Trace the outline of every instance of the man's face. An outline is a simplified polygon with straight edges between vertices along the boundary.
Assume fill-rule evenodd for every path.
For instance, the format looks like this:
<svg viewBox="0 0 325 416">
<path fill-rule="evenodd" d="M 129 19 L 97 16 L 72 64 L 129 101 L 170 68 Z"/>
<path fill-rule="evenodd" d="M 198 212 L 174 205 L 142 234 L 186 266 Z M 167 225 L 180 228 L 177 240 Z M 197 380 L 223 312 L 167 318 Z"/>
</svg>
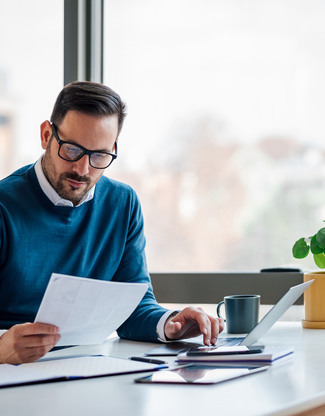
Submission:
<svg viewBox="0 0 325 416">
<path fill-rule="evenodd" d="M 42 148 L 46 150 L 42 162 L 42 167 L 45 175 L 50 183 L 59 195 L 63 198 L 69 200 L 76 206 L 88 190 L 96 184 L 104 172 L 104 169 L 95 169 L 89 165 L 89 155 L 84 155 L 80 160 L 73 162 L 66 161 L 58 156 L 59 144 L 52 135 L 52 131 L 51 124 L 46 120 L 41 126 L 41 140 Z M 87 115 L 74 111 L 69 111 L 59 126 L 56 125 L 58 134 L 61 140 L 70 142 L 92 151 L 97 151 L 114 152 L 114 145 L 117 139 L 118 131 L 118 119 L 117 115 L 102 116 L 95 116 Z"/>
</svg>

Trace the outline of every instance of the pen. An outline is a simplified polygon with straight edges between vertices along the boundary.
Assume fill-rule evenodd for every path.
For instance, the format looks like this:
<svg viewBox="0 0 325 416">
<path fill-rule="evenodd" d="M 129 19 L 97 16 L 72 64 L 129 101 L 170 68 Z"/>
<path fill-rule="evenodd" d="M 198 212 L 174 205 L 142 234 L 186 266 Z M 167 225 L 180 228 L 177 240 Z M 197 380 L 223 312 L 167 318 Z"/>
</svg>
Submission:
<svg viewBox="0 0 325 416">
<path fill-rule="evenodd" d="M 155 359 L 152 359 L 144 357 L 129 357 L 130 360 L 138 361 L 147 363 L 158 364 L 168 364 L 164 361 Z"/>
</svg>

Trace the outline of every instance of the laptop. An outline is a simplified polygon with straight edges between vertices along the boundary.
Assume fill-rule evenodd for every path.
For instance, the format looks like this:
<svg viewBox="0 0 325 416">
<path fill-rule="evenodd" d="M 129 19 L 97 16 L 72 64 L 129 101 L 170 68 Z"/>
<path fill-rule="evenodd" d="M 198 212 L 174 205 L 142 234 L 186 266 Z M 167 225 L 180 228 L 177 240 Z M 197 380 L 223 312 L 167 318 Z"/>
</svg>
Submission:
<svg viewBox="0 0 325 416">
<path fill-rule="evenodd" d="M 280 318 L 284 314 L 312 283 L 315 280 L 310 280 L 310 281 L 291 287 L 288 291 L 271 309 L 255 327 L 248 333 L 246 337 L 228 338 L 222 338 L 218 341 L 223 345 L 233 345 L 250 346 L 256 343 Z"/>
<path fill-rule="evenodd" d="M 310 281 L 291 287 L 287 292 L 271 309 L 255 327 L 244 337 L 219 337 L 215 346 L 215 347 L 226 346 L 245 346 L 249 347 L 256 343 L 280 318 L 293 304 L 313 282 L 315 280 L 310 280 Z M 176 341 L 169 344 L 165 344 L 161 347 L 157 347 L 145 354 L 150 356 L 155 355 L 176 355 L 182 352 L 186 352 L 202 346 L 202 344 L 189 343 Z"/>
</svg>

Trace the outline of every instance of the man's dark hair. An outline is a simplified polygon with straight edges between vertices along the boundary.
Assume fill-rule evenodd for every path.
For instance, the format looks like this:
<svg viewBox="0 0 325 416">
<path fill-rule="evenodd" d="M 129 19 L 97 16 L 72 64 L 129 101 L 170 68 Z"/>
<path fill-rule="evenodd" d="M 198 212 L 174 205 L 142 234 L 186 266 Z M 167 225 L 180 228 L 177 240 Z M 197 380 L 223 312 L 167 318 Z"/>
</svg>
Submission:
<svg viewBox="0 0 325 416">
<path fill-rule="evenodd" d="M 58 126 L 61 124 L 68 111 L 72 110 L 89 115 L 99 116 L 118 115 L 118 134 L 120 133 L 126 113 L 126 108 L 125 104 L 121 99 L 119 95 L 110 88 L 102 84 L 86 81 L 74 81 L 74 82 L 67 84 L 60 92 L 55 103 L 51 117 L 51 122 Z"/>
</svg>

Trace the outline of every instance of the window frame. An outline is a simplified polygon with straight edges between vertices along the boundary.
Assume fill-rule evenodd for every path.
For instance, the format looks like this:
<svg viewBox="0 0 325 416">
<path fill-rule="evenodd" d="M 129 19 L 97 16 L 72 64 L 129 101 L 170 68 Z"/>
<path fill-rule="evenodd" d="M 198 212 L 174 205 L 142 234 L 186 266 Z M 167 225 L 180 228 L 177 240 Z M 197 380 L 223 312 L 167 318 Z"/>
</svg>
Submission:
<svg viewBox="0 0 325 416">
<path fill-rule="evenodd" d="M 75 80 L 99 82 L 103 83 L 103 20 L 104 0 L 64 0 L 64 85 Z"/>
<path fill-rule="evenodd" d="M 275 304 L 292 286 L 303 283 L 303 272 L 281 272 L 225 272 L 207 273 L 203 272 L 159 273 L 150 273 L 152 283 L 157 301 L 160 303 L 174 303 L 189 304 L 193 303 L 202 304 L 216 304 L 223 300 L 224 296 L 232 294 L 257 294 L 261 295 L 261 304 L 269 305 Z M 294 303 L 297 305 L 303 305 L 303 295 Z"/>
</svg>

